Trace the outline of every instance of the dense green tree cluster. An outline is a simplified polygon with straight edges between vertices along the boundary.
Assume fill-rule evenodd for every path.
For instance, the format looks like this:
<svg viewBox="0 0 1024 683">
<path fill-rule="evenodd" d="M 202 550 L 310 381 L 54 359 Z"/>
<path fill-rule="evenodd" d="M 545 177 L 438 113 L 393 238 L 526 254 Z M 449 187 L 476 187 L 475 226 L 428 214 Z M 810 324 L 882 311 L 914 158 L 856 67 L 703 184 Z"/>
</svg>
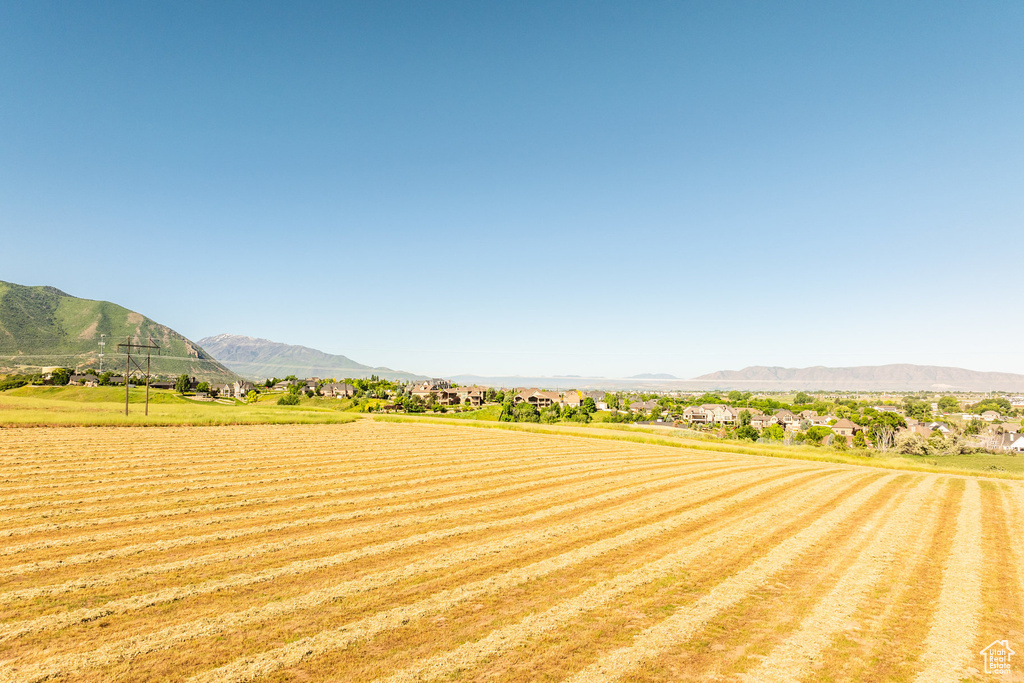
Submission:
<svg viewBox="0 0 1024 683">
<path fill-rule="evenodd" d="M 188 392 L 191 388 L 191 379 L 188 374 L 181 374 L 176 379 L 174 387 L 175 391 L 181 394 Z"/>
<path fill-rule="evenodd" d="M 1005 398 L 1000 397 L 998 398 L 988 398 L 978 402 L 970 406 L 970 411 L 976 414 L 980 414 L 988 410 L 992 410 L 1004 415 L 1012 412 L 1012 404 Z"/>
</svg>

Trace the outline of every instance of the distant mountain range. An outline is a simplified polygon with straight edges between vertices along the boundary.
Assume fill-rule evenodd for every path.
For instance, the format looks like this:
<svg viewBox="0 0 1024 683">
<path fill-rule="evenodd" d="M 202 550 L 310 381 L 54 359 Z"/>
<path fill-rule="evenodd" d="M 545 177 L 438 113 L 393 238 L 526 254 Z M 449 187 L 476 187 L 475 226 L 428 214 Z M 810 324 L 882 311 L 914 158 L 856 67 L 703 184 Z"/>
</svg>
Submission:
<svg viewBox="0 0 1024 683">
<path fill-rule="evenodd" d="M 828 390 L 911 391 L 927 390 L 944 391 L 1024 391 L 1024 375 L 998 372 L 983 372 L 951 367 L 893 364 L 880 366 L 787 368 L 777 367 L 753 366 L 737 371 L 719 371 L 694 378 L 691 382 L 709 388 L 760 390 Z"/>
<path fill-rule="evenodd" d="M 315 349 L 237 335 L 220 334 L 193 342 L 166 326 L 116 304 L 75 297 L 52 287 L 31 287 L 0 281 L 0 372 L 33 372 L 43 368 L 61 366 L 75 368 L 98 367 L 102 334 L 106 341 L 103 368 L 123 373 L 125 357 L 117 351 L 117 344 L 129 337 L 136 341 L 154 338 L 161 346 L 160 355 L 153 357 L 153 373 L 163 375 L 189 374 L 208 381 L 232 381 L 240 375 L 254 380 L 284 375 L 362 378 L 374 375 L 401 381 L 420 381 L 426 376 L 362 364 L 342 355 L 329 354 Z M 622 379 L 566 375 L 558 377 L 495 377 L 464 375 L 449 378 L 461 383 L 513 387 L 672 390 L 695 391 L 706 390 L 927 391 L 997 391 L 1024 392 L 1024 374 L 985 372 L 949 367 L 895 364 L 878 366 L 793 368 L 754 366 L 735 371 L 724 370 L 685 380 L 666 373 L 645 373 Z"/>
<path fill-rule="evenodd" d="M 373 367 L 359 363 L 345 356 L 326 353 L 309 347 L 285 344 L 264 339 L 232 334 L 221 334 L 202 339 L 199 343 L 228 368 L 247 378 L 258 380 L 275 377 L 283 378 L 289 375 L 304 377 L 366 378 L 375 375 L 392 380 L 413 381 L 428 379 L 424 376 L 383 367 Z"/>
<path fill-rule="evenodd" d="M 737 371 L 720 371 L 689 379 L 681 379 L 666 373 L 647 373 L 625 378 L 562 376 L 541 377 L 460 375 L 450 378 L 460 383 L 510 387 L 537 387 L 545 389 L 570 388 L 616 391 L 638 390 L 651 391 L 713 391 L 738 389 L 748 391 L 971 391 L 982 392 L 993 391 L 1024 392 L 1024 375 L 1007 373 L 973 371 L 960 368 L 898 364 L 880 366 L 791 368 L 756 366 Z"/>
<path fill-rule="evenodd" d="M 170 376 L 185 373 L 207 381 L 234 381 L 238 376 L 215 360 L 200 346 L 168 327 L 114 303 L 78 298 L 50 286 L 26 286 L 0 281 L 0 372 L 36 372 L 43 368 L 61 366 L 73 368 L 99 367 L 100 342 L 105 334 L 103 369 L 124 374 L 126 356 L 117 350 L 117 345 L 130 337 L 135 341 L 154 339 L 162 348 L 152 358 L 152 373 Z"/>
</svg>

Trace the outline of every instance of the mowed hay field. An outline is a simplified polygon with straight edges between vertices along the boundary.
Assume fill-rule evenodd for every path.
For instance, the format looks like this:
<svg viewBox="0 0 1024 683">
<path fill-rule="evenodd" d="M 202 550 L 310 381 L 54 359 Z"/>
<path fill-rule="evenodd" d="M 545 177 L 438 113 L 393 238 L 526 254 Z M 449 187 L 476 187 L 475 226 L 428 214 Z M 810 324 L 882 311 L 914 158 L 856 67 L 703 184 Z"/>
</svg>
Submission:
<svg viewBox="0 0 1024 683">
<path fill-rule="evenodd" d="M 979 651 L 998 638 L 1024 654 L 1024 487 L 1016 482 L 719 453 L 616 441 L 431 424 L 360 421 L 351 424 L 205 427 L 2 429 L 0 440 L 0 681 L 74 680 L 275 681 L 565 680 L 576 681 L 988 680 Z"/>
</svg>

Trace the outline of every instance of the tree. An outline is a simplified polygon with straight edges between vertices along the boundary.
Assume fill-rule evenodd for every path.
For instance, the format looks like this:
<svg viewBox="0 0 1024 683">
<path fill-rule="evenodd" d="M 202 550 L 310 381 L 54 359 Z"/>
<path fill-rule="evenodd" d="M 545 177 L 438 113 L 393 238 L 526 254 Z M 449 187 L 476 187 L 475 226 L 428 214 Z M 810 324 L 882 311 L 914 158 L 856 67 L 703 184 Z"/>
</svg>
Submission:
<svg viewBox="0 0 1024 683">
<path fill-rule="evenodd" d="M 739 427 L 736 431 L 736 437 L 740 439 L 756 440 L 759 436 L 757 429 L 747 424 Z"/>
<path fill-rule="evenodd" d="M 597 411 L 596 404 L 592 397 L 586 397 L 581 404 L 581 408 L 582 412 L 588 415 L 591 415 Z"/>
<path fill-rule="evenodd" d="M 931 416 L 931 408 L 929 404 L 924 401 L 919 400 L 908 397 L 904 402 L 904 408 L 908 417 L 924 421 L 928 420 Z"/>
<path fill-rule="evenodd" d="M 976 403 L 971 406 L 971 413 L 980 414 L 988 410 L 993 410 L 1001 414 L 1011 413 L 1012 407 L 1011 403 L 1006 399 L 1001 397 L 999 398 L 993 398 L 985 399 Z"/>
<path fill-rule="evenodd" d="M 831 445 L 837 450 L 843 451 L 848 449 L 848 445 L 847 438 L 842 435 L 836 434 L 832 436 L 832 441 Z"/>
<path fill-rule="evenodd" d="M 524 401 L 513 407 L 513 414 L 516 422 L 540 422 L 540 415 L 535 406 L 528 402 Z"/>
<path fill-rule="evenodd" d="M 199 392 L 210 392 L 210 384 L 204 381 L 199 383 L 195 389 Z"/>
<path fill-rule="evenodd" d="M 515 416 L 513 410 L 514 406 L 512 400 L 506 400 L 502 402 L 502 410 L 499 416 L 499 421 L 504 422 L 515 422 Z"/>
<path fill-rule="evenodd" d="M 547 408 L 540 412 L 540 422 L 546 424 L 553 424 L 559 421 L 559 414 L 554 410 Z"/>
<path fill-rule="evenodd" d="M 246 402 L 251 404 L 256 402 L 258 399 L 258 393 L 254 390 L 250 390 L 247 394 L 246 398 Z"/>
<path fill-rule="evenodd" d="M 895 428 L 889 424 L 883 422 L 879 422 L 872 426 L 872 434 L 876 449 L 884 452 L 888 450 L 893 446 L 896 432 Z"/>
<path fill-rule="evenodd" d="M 277 402 L 278 405 L 287 405 L 285 406 L 298 405 L 300 402 L 300 398 L 298 392 L 288 392 L 280 397 Z"/>
<path fill-rule="evenodd" d="M 737 403 L 743 400 L 743 393 L 737 390 L 733 390 L 728 393 L 728 398 L 731 403 Z"/>
<path fill-rule="evenodd" d="M 57 368 L 52 373 L 51 377 L 54 385 L 62 386 L 68 384 L 71 372 L 65 368 Z"/>
<path fill-rule="evenodd" d="M 854 448 L 867 448 L 867 441 L 865 435 L 863 431 L 858 431 L 854 436 L 853 443 Z"/>
<path fill-rule="evenodd" d="M 819 445 L 825 437 L 832 434 L 832 430 L 827 427 L 821 426 L 813 426 L 805 431 L 805 440 Z"/>
<path fill-rule="evenodd" d="M 959 409 L 959 403 L 955 397 L 951 396 L 943 396 L 938 402 L 938 407 L 940 411 L 946 413 L 955 411 Z"/>
<path fill-rule="evenodd" d="M 739 419 L 741 427 L 751 425 L 752 415 L 749 410 L 744 410 L 739 413 Z"/>
<path fill-rule="evenodd" d="M 591 414 L 585 412 L 581 410 L 577 410 L 572 413 L 574 414 L 563 416 L 567 419 L 576 422 L 584 423 L 585 424 L 591 422 Z"/>
<path fill-rule="evenodd" d="M 786 431 L 780 424 L 773 424 L 762 430 L 761 437 L 766 438 L 772 441 L 783 441 L 786 437 Z"/>
<path fill-rule="evenodd" d="M 174 390 L 182 394 L 183 394 L 190 390 L 191 386 L 191 380 L 188 374 L 180 374 L 175 383 Z"/>
<path fill-rule="evenodd" d="M 798 392 L 794 399 L 794 405 L 806 405 L 810 404 L 814 401 L 811 396 L 804 392 Z"/>
</svg>

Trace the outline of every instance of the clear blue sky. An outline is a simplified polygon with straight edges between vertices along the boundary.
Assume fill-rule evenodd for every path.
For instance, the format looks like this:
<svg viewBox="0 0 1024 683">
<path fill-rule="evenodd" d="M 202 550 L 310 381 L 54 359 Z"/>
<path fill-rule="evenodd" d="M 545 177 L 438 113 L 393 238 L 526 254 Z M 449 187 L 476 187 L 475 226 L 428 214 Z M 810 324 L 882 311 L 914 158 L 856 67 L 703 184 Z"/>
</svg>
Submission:
<svg viewBox="0 0 1024 683">
<path fill-rule="evenodd" d="M 229 332 L 312 346 L 359 360 L 424 373 L 627 375 L 663 371 L 684 377 L 754 364 L 797 366 L 905 362 L 1024 372 L 1021 260 L 1024 201 L 1024 2 L 921 2 L 321 3 L 0 3 L 0 280 L 56 286 L 78 296 L 116 301 L 194 338 Z"/>
</svg>

